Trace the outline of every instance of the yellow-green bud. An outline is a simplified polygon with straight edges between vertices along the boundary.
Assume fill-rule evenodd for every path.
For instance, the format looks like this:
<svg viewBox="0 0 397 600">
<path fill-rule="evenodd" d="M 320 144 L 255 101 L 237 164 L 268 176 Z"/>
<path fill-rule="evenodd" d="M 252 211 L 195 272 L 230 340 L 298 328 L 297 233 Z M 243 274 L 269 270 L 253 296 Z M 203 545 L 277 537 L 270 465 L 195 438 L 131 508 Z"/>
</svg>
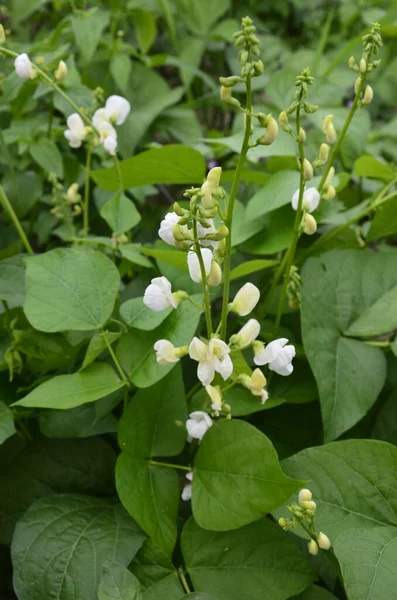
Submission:
<svg viewBox="0 0 397 600">
<path fill-rule="evenodd" d="M 278 521 L 278 525 L 283 528 L 284 527 L 287 525 L 287 521 L 286 519 L 281 517 Z"/>
<path fill-rule="evenodd" d="M 230 76 L 228 77 L 220 77 L 219 80 L 222 86 L 227 87 L 227 88 L 232 87 L 236 84 L 242 80 L 239 76 Z"/>
<path fill-rule="evenodd" d="M 324 183 L 324 187 L 331 185 L 331 182 L 335 174 L 335 168 L 332 166 L 329 170 L 328 174 Z"/>
<path fill-rule="evenodd" d="M 288 115 L 286 111 L 282 111 L 279 116 L 278 122 L 282 127 L 288 125 L 289 121 L 288 120 Z"/>
<path fill-rule="evenodd" d="M 211 265 L 211 269 L 207 280 L 208 284 L 212 287 L 215 287 L 221 283 L 222 279 L 222 271 L 220 266 L 217 262 L 213 260 Z"/>
<path fill-rule="evenodd" d="M 317 230 L 317 223 L 314 217 L 310 214 L 306 214 L 305 216 L 304 227 L 304 233 L 308 235 L 313 235 Z"/>
<path fill-rule="evenodd" d="M 329 185 L 326 192 L 323 194 L 322 195 L 322 199 L 327 200 L 331 200 L 335 197 L 336 193 L 334 186 L 330 185 Z"/>
<path fill-rule="evenodd" d="M 351 56 L 349 59 L 348 64 L 349 68 L 354 69 L 356 68 L 356 62 L 354 56 Z"/>
<path fill-rule="evenodd" d="M 355 94 L 357 94 L 359 90 L 361 83 L 361 77 L 358 77 L 355 82 L 354 86 L 354 90 Z"/>
<path fill-rule="evenodd" d="M 306 181 L 311 179 L 313 176 L 313 168 L 309 160 L 305 158 L 303 162 L 303 168 L 304 178 Z"/>
<path fill-rule="evenodd" d="M 264 64 L 262 60 L 259 60 L 253 63 L 254 71 L 256 75 L 259 75 L 263 74 L 265 69 Z"/>
<path fill-rule="evenodd" d="M 365 59 L 363 57 L 360 61 L 359 66 L 359 70 L 361 74 L 364 74 L 366 72 L 367 68 L 367 64 Z"/>
<path fill-rule="evenodd" d="M 79 187 L 77 183 L 73 183 L 68 189 L 66 193 L 67 202 L 70 204 L 74 204 L 78 202 L 80 200 L 80 196 L 78 193 L 78 189 Z"/>
<path fill-rule="evenodd" d="M 271 115 L 267 115 L 264 113 L 261 112 L 257 114 L 257 118 L 259 122 L 260 125 L 265 128 L 268 124 Z"/>
<path fill-rule="evenodd" d="M 300 503 L 301 507 L 307 510 L 314 511 L 316 510 L 317 506 L 316 502 L 312 501 L 314 500 L 309 500 L 307 501 L 301 501 Z"/>
<path fill-rule="evenodd" d="M 68 69 L 66 63 L 62 60 L 58 63 L 58 67 L 55 73 L 55 79 L 58 81 L 64 81 L 66 78 L 68 73 Z"/>
<path fill-rule="evenodd" d="M 268 145 L 272 144 L 275 140 L 277 136 L 278 132 L 278 125 L 275 119 L 274 119 L 271 115 L 267 125 L 265 134 L 259 138 L 258 143 L 262 144 L 263 145 Z"/>
<path fill-rule="evenodd" d="M 323 123 L 323 130 L 326 136 L 326 139 L 329 144 L 331 144 L 335 143 L 337 137 L 336 135 L 336 131 L 333 122 L 332 123 L 334 116 L 330 114 L 324 118 Z"/>
<path fill-rule="evenodd" d="M 173 206 L 173 209 L 176 214 L 181 217 L 185 216 L 185 215 L 187 211 L 180 206 L 178 202 L 175 202 Z"/>
<path fill-rule="evenodd" d="M 300 143 L 304 143 L 306 140 L 306 134 L 305 130 L 301 127 L 300 127 L 298 135 L 298 140 Z"/>
<path fill-rule="evenodd" d="M 312 500 L 312 493 L 309 489 L 305 488 L 304 488 L 300 490 L 299 495 L 299 502 L 308 501 Z"/>
<path fill-rule="evenodd" d="M 6 34 L 4 28 L 2 24 L 0 24 L 0 44 L 4 44 L 6 40 Z"/>
<path fill-rule="evenodd" d="M 81 204 L 75 204 L 73 207 L 73 214 L 77 216 L 81 214 L 82 213 L 82 209 L 80 205 Z"/>
<path fill-rule="evenodd" d="M 226 238 L 229 234 L 229 229 L 224 225 L 223 225 L 219 227 L 219 229 L 214 233 L 213 233 L 205 235 L 204 239 L 209 240 L 216 241 L 220 241 Z"/>
<path fill-rule="evenodd" d="M 315 540 L 312 539 L 308 544 L 308 550 L 310 554 L 314 556 L 318 554 L 319 550 L 318 544 L 317 544 Z"/>
<path fill-rule="evenodd" d="M 222 167 L 218 166 L 211 169 L 208 173 L 206 178 L 211 187 L 211 190 L 214 191 L 219 185 L 222 172 Z"/>
<path fill-rule="evenodd" d="M 228 102 L 229 100 L 232 96 L 232 91 L 230 87 L 226 87 L 222 85 L 220 89 L 220 97 L 223 102 Z"/>
<path fill-rule="evenodd" d="M 324 164 L 327 162 L 327 161 L 329 157 L 329 151 L 330 149 L 328 145 L 324 143 L 322 143 L 320 147 L 319 154 L 319 159 L 323 165 Z"/>
<path fill-rule="evenodd" d="M 373 90 L 371 86 L 369 85 L 367 85 L 365 89 L 364 95 L 361 101 L 363 105 L 364 104 L 369 104 L 372 102 L 373 96 Z"/>
<path fill-rule="evenodd" d="M 327 535 L 323 534 L 325 533 L 320 532 L 318 536 L 318 545 L 321 549 L 325 550 L 329 550 L 331 546 L 331 542 Z"/>
</svg>

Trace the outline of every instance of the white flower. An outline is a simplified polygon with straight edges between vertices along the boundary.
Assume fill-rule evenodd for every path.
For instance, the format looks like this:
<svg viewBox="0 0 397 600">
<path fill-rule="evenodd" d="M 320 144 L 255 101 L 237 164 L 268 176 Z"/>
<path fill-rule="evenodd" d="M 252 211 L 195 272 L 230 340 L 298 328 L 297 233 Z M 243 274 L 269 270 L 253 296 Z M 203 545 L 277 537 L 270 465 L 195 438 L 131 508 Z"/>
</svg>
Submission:
<svg viewBox="0 0 397 600">
<path fill-rule="evenodd" d="M 36 76 L 36 72 L 31 61 L 29 56 L 25 53 L 18 55 L 14 62 L 15 71 L 18 76 L 24 79 L 34 79 Z"/>
<path fill-rule="evenodd" d="M 222 395 L 219 386 L 217 386 L 207 385 L 205 388 L 210 398 L 212 403 L 211 405 L 212 411 L 213 409 L 217 418 L 222 410 Z"/>
<path fill-rule="evenodd" d="M 110 136 L 105 139 L 103 144 L 104 148 L 111 156 L 115 156 L 116 154 L 118 143 L 116 138 Z"/>
<path fill-rule="evenodd" d="M 221 283 L 222 279 L 222 270 L 219 264 L 214 260 L 213 259 L 211 266 L 210 273 L 207 282 L 209 286 L 215 287 L 219 285 Z"/>
<path fill-rule="evenodd" d="M 154 349 L 156 352 L 156 359 L 158 364 L 162 365 L 166 365 L 177 362 L 180 359 L 181 355 L 179 351 L 179 348 L 175 348 L 173 344 L 167 340 L 163 339 L 157 341 L 154 345 Z"/>
<path fill-rule="evenodd" d="M 318 207 L 320 200 L 320 194 L 315 187 L 310 187 L 304 191 L 303 197 L 302 206 L 306 206 L 307 210 L 311 213 Z M 293 209 L 297 211 L 299 199 L 299 188 L 294 194 L 291 201 Z"/>
<path fill-rule="evenodd" d="M 233 372 L 233 364 L 229 355 L 230 349 L 225 342 L 216 338 L 212 338 L 207 345 L 195 336 L 189 346 L 189 354 L 192 359 L 199 362 L 197 374 L 199 379 L 205 387 L 213 381 L 216 372 L 220 374 L 224 380 L 227 380 Z"/>
<path fill-rule="evenodd" d="M 68 140 L 70 147 L 74 148 L 78 148 L 82 145 L 82 141 L 86 138 L 87 132 L 84 123 L 82 119 L 78 113 L 72 113 L 67 119 L 67 123 L 68 129 L 64 133 L 65 138 Z"/>
<path fill-rule="evenodd" d="M 184 485 L 181 496 L 182 500 L 187 501 L 191 499 L 192 497 L 192 483 L 188 483 Z M 193 478 L 193 472 L 188 472 L 186 475 L 186 479 L 191 482 L 192 482 Z"/>
<path fill-rule="evenodd" d="M 105 108 L 101 108 L 97 110 L 96 110 L 92 118 L 92 122 L 95 128 L 99 130 L 101 125 L 106 122 L 108 122 L 108 114 Z"/>
<path fill-rule="evenodd" d="M 170 307 L 177 308 L 178 302 L 171 290 L 171 284 L 166 277 L 162 276 L 163 277 L 157 277 L 151 280 L 151 284 L 145 289 L 143 300 L 144 304 L 153 311 L 157 312 L 165 310 Z"/>
<path fill-rule="evenodd" d="M 206 219 L 210 226 L 211 227 L 205 228 L 197 221 L 197 231 L 198 237 L 200 241 L 201 246 L 212 246 L 215 250 L 219 245 L 219 241 L 207 240 L 203 238 L 208 234 L 216 233 L 216 229 L 214 225 L 213 219 Z"/>
<path fill-rule="evenodd" d="M 186 422 L 186 427 L 188 434 L 188 441 L 192 441 L 192 439 L 197 439 L 202 440 L 204 436 L 208 429 L 212 426 L 213 422 L 210 416 L 206 412 L 202 411 L 195 411 L 189 414 L 189 418 Z"/>
<path fill-rule="evenodd" d="M 124 123 L 131 109 L 131 106 L 128 100 L 123 97 L 116 95 L 112 95 L 106 100 L 105 107 L 108 116 L 108 120 L 116 125 L 120 125 Z"/>
<path fill-rule="evenodd" d="M 174 212 L 171 212 L 164 216 L 166 217 L 161 221 L 159 231 L 158 229 L 158 234 L 161 239 L 168 244 L 173 246 L 177 246 L 177 241 L 173 234 L 173 229 L 178 223 L 181 217 Z M 182 229 L 187 231 L 187 227 L 182 225 Z"/>
<path fill-rule="evenodd" d="M 229 311 L 235 312 L 241 316 L 246 316 L 254 309 L 258 302 L 260 297 L 260 292 L 258 288 L 254 285 L 248 282 L 239 290 L 234 299 L 232 303 L 229 304 Z"/>
<path fill-rule="evenodd" d="M 286 376 L 291 374 L 293 370 L 292 360 L 296 354 L 294 345 L 286 345 L 289 339 L 285 338 L 281 338 L 271 342 L 265 347 L 258 348 L 255 352 L 254 362 L 258 365 L 264 365 L 269 364 L 269 369 L 283 376 Z"/>
<path fill-rule="evenodd" d="M 103 145 L 106 151 L 113 156 L 116 154 L 117 144 L 117 135 L 116 131 L 112 125 L 108 121 L 104 121 L 98 126 L 98 130 L 100 135 L 100 141 Z"/>
<path fill-rule="evenodd" d="M 251 376 L 246 375 L 248 374 L 243 374 L 239 376 L 239 380 L 246 388 L 250 390 L 252 394 L 261 398 L 261 403 L 264 404 L 269 397 L 268 392 L 264 389 L 266 385 L 266 378 L 262 372 L 258 367 L 253 372 Z"/>
<path fill-rule="evenodd" d="M 189 251 L 187 258 L 188 265 L 190 277 L 194 282 L 198 283 L 202 282 L 200 265 L 199 259 L 195 251 Z M 210 273 L 211 269 L 213 256 L 212 251 L 208 248 L 202 248 L 201 251 L 201 255 L 203 260 L 205 271 L 207 278 Z"/>
<path fill-rule="evenodd" d="M 245 348 L 251 345 L 253 341 L 257 338 L 260 332 L 260 323 L 255 319 L 250 319 L 240 330 L 238 333 L 233 335 L 230 339 L 229 344 L 235 346 L 239 348 Z"/>
</svg>

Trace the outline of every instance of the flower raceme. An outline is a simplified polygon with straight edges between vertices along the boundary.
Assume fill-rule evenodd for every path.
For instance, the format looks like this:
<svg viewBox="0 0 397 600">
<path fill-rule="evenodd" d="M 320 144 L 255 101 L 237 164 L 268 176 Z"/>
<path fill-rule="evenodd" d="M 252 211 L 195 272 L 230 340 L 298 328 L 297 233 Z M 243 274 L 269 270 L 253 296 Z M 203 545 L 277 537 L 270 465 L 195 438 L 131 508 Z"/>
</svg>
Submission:
<svg viewBox="0 0 397 600">
<path fill-rule="evenodd" d="M 289 339 L 285 338 L 280 338 L 271 342 L 266 346 L 260 342 L 255 342 L 253 343 L 255 355 L 254 360 L 255 364 L 260 366 L 265 365 L 269 365 L 269 369 L 283 376 L 287 376 L 291 374 L 293 370 L 292 361 L 296 353 L 293 345 L 286 345 Z"/>
</svg>

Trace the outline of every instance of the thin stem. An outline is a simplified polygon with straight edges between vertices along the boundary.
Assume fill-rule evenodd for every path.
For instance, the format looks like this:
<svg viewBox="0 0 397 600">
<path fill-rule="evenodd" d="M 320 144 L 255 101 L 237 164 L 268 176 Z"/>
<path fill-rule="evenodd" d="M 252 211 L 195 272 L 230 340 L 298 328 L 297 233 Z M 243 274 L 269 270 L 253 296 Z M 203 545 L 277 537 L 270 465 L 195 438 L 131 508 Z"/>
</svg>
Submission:
<svg viewBox="0 0 397 600">
<path fill-rule="evenodd" d="M 224 341 L 226 337 L 228 308 L 230 289 L 231 256 L 232 242 L 232 227 L 234 204 L 238 190 L 244 164 L 249 147 L 249 142 L 251 133 L 252 109 L 251 77 L 247 75 L 246 88 L 246 93 L 247 103 L 245 117 L 245 131 L 241 151 L 236 168 L 231 189 L 225 223 L 229 230 L 229 234 L 226 239 L 226 247 L 225 251 L 223 293 L 221 322 L 220 336 Z"/>
<path fill-rule="evenodd" d="M 198 258 L 199 263 L 204 296 L 204 310 L 206 322 L 208 339 L 212 334 L 212 329 L 211 306 L 207 281 L 207 276 L 199 242 L 197 228 L 197 223 L 196 219 L 193 219 L 193 232 L 195 243 L 195 251 Z"/>
<path fill-rule="evenodd" d="M 183 568 L 179 568 L 178 570 L 178 574 L 184 589 L 187 594 L 191 593 L 187 580 L 185 576 Z"/>
<path fill-rule="evenodd" d="M 50 104 L 48 114 L 48 129 L 47 133 L 49 138 L 51 138 L 52 134 L 52 129 L 54 113 L 54 95 L 52 92 L 50 95 Z"/>
<path fill-rule="evenodd" d="M 296 113 L 296 128 L 298 139 L 298 143 L 300 167 L 300 178 L 298 203 L 294 225 L 292 240 L 291 244 L 286 254 L 285 265 L 284 280 L 279 300 L 274 330 L 274 336 L 276 336 L 280 325 L 287 289 L 290 270 L 294 260 L 297 245 L 299 238 L 303 212 L 303 200 L 305 184 L 304 167 L 304 153 L 303 142 L 299 141 L 300 121 L 300 105 L 298 105 Z"/>
<path fill-rule="evenodd" d="M 0 184 L 0 202 L 11 219 L 17 231 L 26 250 L 30 254 L 34 254 L 33 250 L 28 239 L 14 210 L 9 200 L 4 191 L 3 187 Z"/>
<path fill-rule="evenodd" d="M 119 190 L 122 192 L 124 189 L 123 178 L 119 160 L 118 159 L 117 155 L 115 155 L 114 158 L 115 167 L 116 169 L 119 186 Z"/>
<path fill-rule="evenodd" d="M 189 296 L 186 299 L 201 312 L 204 312 L 205 310 L 205 308 L 201 306 L 197 303 Z"/>
<path fill-rule="evenodd" d="M 192 468 L 181 465 L 178 465 L 170 463 L 166 463 L 150 459 L 149 458 L 149 463 L 154 466 L 158 466 L 168 468 L 177 469 L 189 472 Z"/>
<path fill-rule="evenodd" d="M 85 183 L 84 192 L 84 209 L 83 220 L 83 235 L 88 236 L 89 232 L 89 199 L 90 185 L 91 169 L 92 147 L 89 143 L 87 148 L 86 163 Z"/>
<path fill-rule="evenodd" d="M 101 331 L 101 336 L 102 336 L 105 342 L 106 346 L 120 376 L 125 385 L 129 387 L 130 383 L 116 356 L 111 345 L 107 336 L 107 332 L 104 330 Z"/>
<path fill-rule="evenodd" d="M 389 341 L 364 341 L 365 344 L 370 345 L 375 347 L 384 348 L 389 348 L 391 344 Z"/>
</svg>

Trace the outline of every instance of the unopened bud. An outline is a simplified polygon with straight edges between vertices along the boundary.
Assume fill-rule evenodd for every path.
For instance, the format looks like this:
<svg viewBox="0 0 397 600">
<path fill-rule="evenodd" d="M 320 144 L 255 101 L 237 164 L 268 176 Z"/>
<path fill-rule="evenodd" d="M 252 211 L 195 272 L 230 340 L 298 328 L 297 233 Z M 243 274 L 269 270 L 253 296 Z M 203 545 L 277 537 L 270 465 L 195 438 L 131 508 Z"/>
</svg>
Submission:
<svg viewBox="0 0 397 600">
<path fill-rule="evenodd" d="M 319 547 L 315 540 L 312 539 L 308 544 L 308 550 L 310 554 L 314 556 L 318 554 L 319 550 Z"/>
<path fill-rule="evenodd" d="M 300 127 L 298 135 L 298 140 L 300 143 L 304 143 L 306 140 L 306 134 L 305 130 L 301 127 Z"/>
<path fill-rule="evenodd" d="M 219 228 L 216 232 L 205 235 L 204 239 L 214 241 L 220 241 L 226 238 L 229 234 L 229 229 L 224 225 L 223 225 L 219 227 Z"/>
<path fill-rule="evenodd" d="M 287 525 L 287 521 L 286 519 L 281 517 L 278 521 L 278 525 L 283 528 Z"/>
<path fill-rule="evenodd" d="M 369 104 L 372 102 L 373 96 L 374 95 L 372 87 L 369 85 L 367 85 L 365 89 L 364 95 L 361 101 L 362 104 Z"/>
<path fill-rule="evenodd" d="M 176 214 L 181 217 L 185 216 L 185 215 L 187 211 L 180 206 L 178 202 L 175 202 L 173 206 L 173 209 Z"/>
<path fill-rule="evenodd" d="M 6 34 L 4 28 L 2 24 L 0 24 L 0 44 L 4 44 L 6 40 Z"/>
<path fill-rule="evenodd" d="M 367 64 L 365 59 L 363 57 L 360 61 L 359 66 L 359 70 L 361 74 L 364 74 L 366 72 L 367 68 Z"/>
<path fill-rule="evenodd" d="M 335 168 L 332 166 L 329 170 L 328 174 L 324 183 L 324 187 L 331 185 L 332 180 L 335 174 Z"/>
<path fill-rule="evenodd" d="M 253 65 L 255 75 L 259 75 L 263 74 L 265 69 L 264 64 L 262 60 L 259 60 L 253 63 Z"/>
<path fill-rule="evenodd" d="M 307 510 L 313 511 L 314 512 L 316 510 L 317 506 L 316 502 L 313 501 L 313 500 L 307 501 L 301 501 L 300 503 L 301 507 Z"/>
<path fill-rule="evenodd" d="M 66 193 L 67 202 L 70 204 L 74 204 L 78 202 L 80 198 L 80 196 L 78 193 L 78 189 L 79 187 L 77 183 L 73 183 L 68 189 Z"/>
<path fill-rule="evenodd" d="M 355 94 L 357 94 L 360 88 L 362 80 L 361 81 L 361 77 L 358 77 L 355 82 L 354 86 L 354 90 Z"/>
<path fill-rule="evenodd" d="M 222 86 L 220 89 L 220 97 L 223 102 L 230 106 L 236 107 L 240 107 L 240 102 L 235 98 L 231 96 L 232 90 L 230 87 L 226 87 Z"/>
<path fill-rule="evenodd" d="M 326 163 L 329 157 L 329 151 L 330 149 L 328 145 L 324 143 L 322 143 L 320 147 L 319 154 L 319 160 L 321 161 L 322 165 Z"/>
<path fill-rule="evenodd" d="M 331 542 L 327 535 L 323 534 L 325 533 L 320 532 L 318 536 L 318 547 L 324 550 L 329 550 L 331 546 Z"/>
<path fill-rule="evenodd" d="M 231 76 L 229 77 L 220 77 L 219 80 L 222 86 L 229 88 L 233 87 L 236 84 L 242 80 L 239 76 Z"/>
<path fill-rule="evenodd" d="M 173 227 L 172 234 L 175 240 L 178 241 L 182 241 L 186 240 L 187 234 L 186 230 L 184 230 L 182 226 L 178 224 Z"/>
<path fill-rule="evenodd" d="M 273 143 L 277 136 L 278 132 L 278 125 L 275 119 L 274 119 L 271 115 L 267 125 L 265 134 L 259 138 L 258 142 L 262 145 L 269 145 Z"/>
<path fill-rule="evenodd" d="M 55 73 L 55 79 L 58 81 L 64 81 L 66 78 L 68 73 L 68 69 L 66 63 L 62 60 L 58 63 L 58 67 Z"/>
<path fill-rule="evenodd" d="M 309 160 L 305 158 L 303 162 L 303 168 L 304 178 L 306 181 L 311 179 L 313 176 L 313 168 Z"/>
<path fill-rule="evenodd" d="M 282 111 L 279 116 L 278 120 L 279 124 L 283 127 L 287 125 L 288 125 L 289 121 L 288 119 L 288 115 L 286 111 Z"/>
<path fill-rule="evenodd" d="M 305 216 L 304 227 L 304 233 L 308 235 L 312 235 L 316 232 L 317 228 L 317 223 L 314 217 L 310 214 L 306 214 Z"/>
<path fill-rule="evenodd" d="M 216 261 L 212 261 L 211 268 L 207 281 L 208 283 L 211 287 L 215 287 L 221 283 L 222 279 L 222 271 L 220 266 Z"/>
<path fill-rule="evenodd" d="M 299 495 L 299 502 L 308 501 L 312 500 L 312 492 L 308 489 L 304 488 L 300 490 Z"/>
<path fill-rule="evenodd" d="M 218 166 L 213 168 L 208 172 L 207 177 L 207 181 L 210 185 L 212 191 L 215 191 L 215 188 L 219 187 L 220 180 L 222 172 L 222 167 Z"/>
<path fill-rule="evenodd" d="M 267 127 L 271 115 L 267 115 L 264 113 L 261 112 L 257 114 L 257 118 L 259 122 L 260 125 L 265 128 L 266 127 Z"/>
<path fill-rule="evenodd" d="M 354 69 L 356 68 L 356 62 L 354 56 L 351 56 L 349 59 L 348 64 L 349 68 Z"/>
<path fill-rule="evenodd" d="M 322 194 L 322 199 L 327 200 L 331 200 L 335 197 L 336 193 L 335 187 L 333 185 L 329 185 L 325 193 Z"/>
<path fill-rule="evenodd" d="M 73 207 L 73 214 L 77 216 L 81 214 L 82 213 L 82 209 L 80 205 L 79 204 L 75 204 Z"/>
</svg>

